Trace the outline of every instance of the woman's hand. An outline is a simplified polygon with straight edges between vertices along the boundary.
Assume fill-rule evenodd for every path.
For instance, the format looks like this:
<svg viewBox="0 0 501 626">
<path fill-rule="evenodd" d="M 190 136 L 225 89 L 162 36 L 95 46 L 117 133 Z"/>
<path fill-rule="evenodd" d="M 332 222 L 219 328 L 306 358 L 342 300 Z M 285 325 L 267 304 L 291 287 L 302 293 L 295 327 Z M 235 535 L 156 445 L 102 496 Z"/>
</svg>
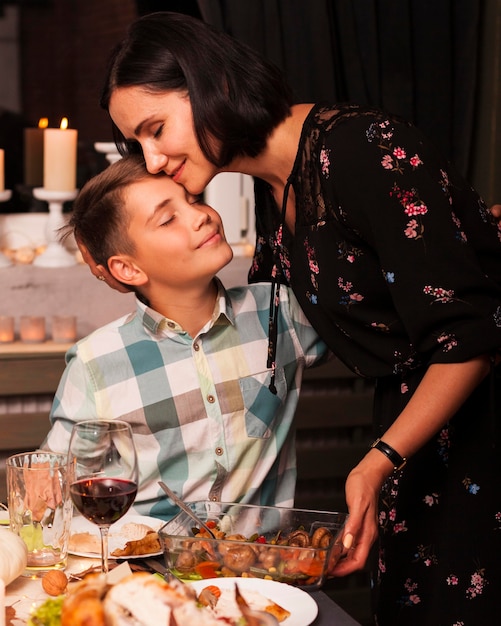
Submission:
<svg viewBox="0 0 501 626">
<path fill-rule="evenodd" d="M 107 268 L 100 264 L 96 264 L 85 245 L 77 239 L 77 244 L 80 251 L 85 262 L 89 267 L 92 274 L 100 280 L 107 283 L 107 285 L 122 293 L 128 293 L 130 291 L 126 286 L 115 279 L 109 272 Z"/>
<path fill-rule="evenodd" d="M 378 498 L 382 483 L 392 468 L 384 457 L 380 458 L 371 450 L 349 474 L 345 486 L 346 500 L 349 513 L 349 517 L 344 530 L 343 542 L 345 550 L 345 554 L 328 576 L 340 577 L 362 569 L 365 565 L 372 546 L 377 538 L 378 532 L 377 516 L 378 512 Z"/>
<path fill-rule="evenodd" d="M 501 222 L 501 204 L 494 204 L 490 209 L 495 218 L 499 221 L 497 222 Z"/>
</svg>

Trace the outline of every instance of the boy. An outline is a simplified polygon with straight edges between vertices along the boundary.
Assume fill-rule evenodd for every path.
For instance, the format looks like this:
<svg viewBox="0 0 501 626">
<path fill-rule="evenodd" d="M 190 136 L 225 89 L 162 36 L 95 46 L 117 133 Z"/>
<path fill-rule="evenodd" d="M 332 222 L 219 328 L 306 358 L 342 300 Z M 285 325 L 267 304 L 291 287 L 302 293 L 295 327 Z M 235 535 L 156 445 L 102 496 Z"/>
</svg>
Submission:
<svg viewBox="0 0 501 626">
<path fill-rule="evenodd" d="M 43 447 L 66 452 L 73 422 L 91 418 L 124 419 L 132 425 L 139 458 L 140 484 L 134 507 L 138 513 L 168 519 L 177 512 L 157 483 L 161 479 L 186 501 L 211 500 L 267 505 L 292 506 L 296 478 L 293 422 L 303 370 L 321 360 L 327 349 L 307 322 L 291 292 L 282 288 L 278 335 L 278 359 L 273 373 L 276 394 L 269 390 L 273 371 L 266 367 L 270 284 L 259 284 L 226 290 L 215 276 L 233 258 L 218 214 L 164 174 L 150 175 L 141 157 L 131 156 L 118 161 L 86 184 L 76 200 L 70 223 L 75 235 L 97 262 L 104 265 L 115 278 L 136 291 L 136 311 L 93 332 L 68 351 L 66 368 L 56 394 L 51 413 L 52 427 Z"/>
</svg>

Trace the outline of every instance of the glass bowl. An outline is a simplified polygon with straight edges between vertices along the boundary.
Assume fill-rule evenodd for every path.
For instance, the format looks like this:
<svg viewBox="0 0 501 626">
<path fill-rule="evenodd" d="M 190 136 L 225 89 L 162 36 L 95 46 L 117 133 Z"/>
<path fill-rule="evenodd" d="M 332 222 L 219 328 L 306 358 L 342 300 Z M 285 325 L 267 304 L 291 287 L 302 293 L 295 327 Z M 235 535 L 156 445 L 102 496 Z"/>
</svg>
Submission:
<svg viewBox="0 0 501 626">
<path fill-rule="evenodd" d="M 175 576 L 185 581 L 215 578 L 229 576 L 262 578 L 290 584 L 306 589 L 320 589 L 330 571 L 343 553 L 342 531 L 348 517 L 348 513 L 309 510 L 292 508 L 272 507 L 203 501 L 187 504 L 213 531 L 215 538 L 211 537 L 203 530 L 197 528 L 191 517 L 182 511 L 159 529 L 159 537 L 165 557 L 166 565 Z"/>
</svg>

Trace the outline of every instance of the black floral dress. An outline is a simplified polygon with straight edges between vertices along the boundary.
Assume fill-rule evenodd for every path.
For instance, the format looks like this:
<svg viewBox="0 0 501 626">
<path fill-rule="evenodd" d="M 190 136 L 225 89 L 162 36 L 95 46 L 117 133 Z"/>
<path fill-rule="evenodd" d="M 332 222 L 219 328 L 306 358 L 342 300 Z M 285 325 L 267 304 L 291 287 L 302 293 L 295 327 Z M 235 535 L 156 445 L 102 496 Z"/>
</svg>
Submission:
<svg viewBox="0 0 501 626">
<path fill-rule="evenodd" d="M 405 407 L 430 363 L 461 362 L 486 352 L 494 358 L 501 348 L 501 232 L 480 198 L 412 125 L 381 112 L 350 105 L 334 106 L 316 105 L 305 122 L 296 161 L 289 180 L 294 190 L 297 210 L 295 234 L 289 233 L 264 181 L 256 181 L 257 245 L 249 280 L 269 279 L 276 274 L 291 285 L 310 321 L 335 354 L 356 373 L 376 380 L 374 421 L 375 437 L 383 433 Z M 500 445 L 501 391 L 500 368 L 493 365 L 491 375 L 476 390 L 450 422 L 412 458 L 401 472 L 393 474 L 383 487 L 380 499 L 378 560 L 372 573 L 375 622 L 381 626 L 398 625 L 484 626 L 501 611 L 501 457 Z M 273 361 L 273 327 L 269 359 Z"/>
</svg>

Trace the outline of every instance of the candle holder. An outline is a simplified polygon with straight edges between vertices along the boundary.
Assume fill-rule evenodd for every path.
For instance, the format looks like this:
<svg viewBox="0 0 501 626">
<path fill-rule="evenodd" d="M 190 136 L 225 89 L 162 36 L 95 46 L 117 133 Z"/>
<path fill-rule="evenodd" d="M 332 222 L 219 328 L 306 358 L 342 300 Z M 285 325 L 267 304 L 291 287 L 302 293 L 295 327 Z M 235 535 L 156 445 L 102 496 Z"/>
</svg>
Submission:
<svg viewBox="0 0 501 626">
<path fill-rule="evenodd" d="M 49 215 L 46 230 L 48 244 L 46 250 L 34 260 L 33 264 L 42 267 L 62 267 L 75 265 L 77 262 L 75 256 L 68 252 L 64 246 L 59 242 L 57 234 L 58 230 L 66 224 L 63 214 L 63 206 L 64 202 L 72 200 L 77 196 L 78 190 L 68 191 L 54 191 L 43 188 L 33 188 L 33 194 L 35 198 L 48 202 L 49 210 Z"/>
<path fill-rule="evenodd" d="M 121 159 L 122 158 L 119 152 L 115 143 L 111 142 L 94 142 L 94 147 L 97 152 L 105 155 L 108 162 L 111 164 Z"/>
<path fill-rule="evenodd" d="M 6 268 L 11 266 L 12 262 L 0 251 L 0 268 Z M 2 190 L 0 193 L 0 202 L 6 202 L 11 199 L 12 194 L 12 190 Z"/>
<path fill-rule="evenodd" d="M 13 316 L 0 315 L 0 344 L 10 343 L 14 341 L 15 333 L 15 324 Z"/>
<path fill-rule="evenodd" d="M 20 323 L 19 332 L 21 341 L 25 343 L 40 343 L 46 341 L 46 324 L 45 317 L 39 316 L 24 315 L 20 317 Z"/>
</svg>

